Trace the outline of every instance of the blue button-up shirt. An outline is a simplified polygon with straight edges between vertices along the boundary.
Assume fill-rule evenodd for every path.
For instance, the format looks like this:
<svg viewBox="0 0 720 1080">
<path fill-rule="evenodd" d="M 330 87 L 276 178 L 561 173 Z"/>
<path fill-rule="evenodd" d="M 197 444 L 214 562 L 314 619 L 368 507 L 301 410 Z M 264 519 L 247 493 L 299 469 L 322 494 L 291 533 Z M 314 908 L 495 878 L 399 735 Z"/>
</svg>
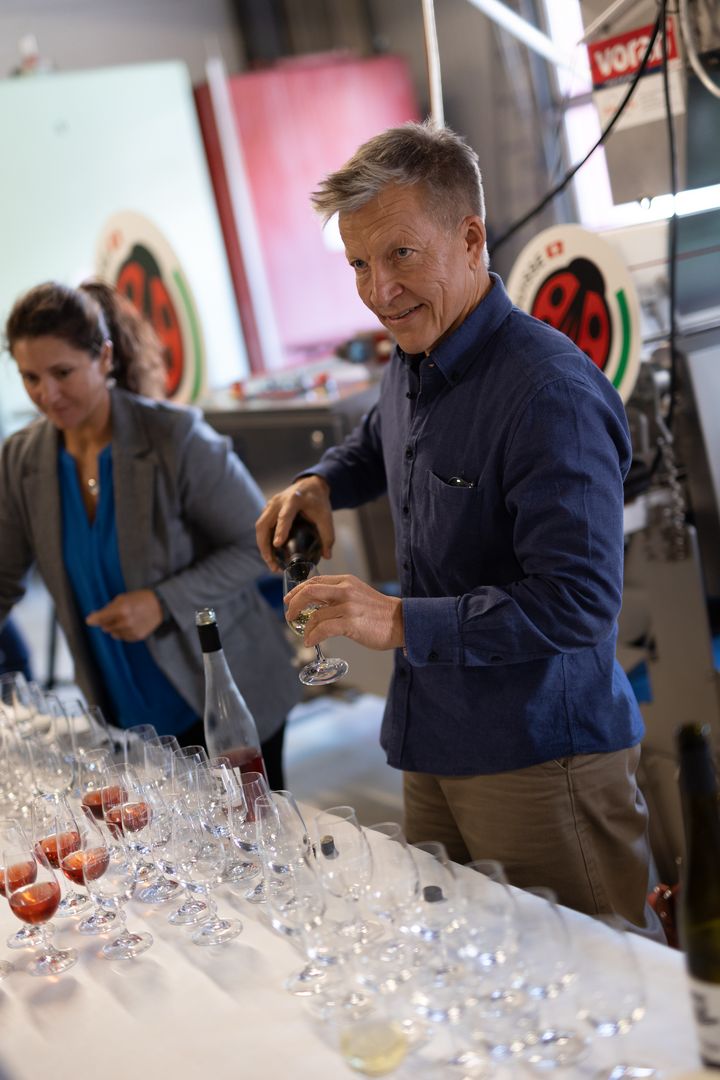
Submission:
<svg viewBox="0 0 720 1080">
<path fill-rule="evenodd" d="M 387 491 L 394 521 L 406 649 L 398 650 L 380 738 L 391 766 L 449 776 L 513 770 L 565 756 L 616 750 L 637 744 L 643 733 L 642 719 L 628 681 L 615 659 L 616 621 L 621 603 L 623 551 L 623 479 L 632 458 L 623 404 L 608 380 L 566 336 L 514 308 L 498 276 L 492 275 L 493 288 L 462 325 L 427 356 L 408 357 L 397 349 L 384 376 L 378 403 L 342 445 L 328 451 L 314 470 L 329 482 L 333 508 L 356 506 Z"/>
</svg>

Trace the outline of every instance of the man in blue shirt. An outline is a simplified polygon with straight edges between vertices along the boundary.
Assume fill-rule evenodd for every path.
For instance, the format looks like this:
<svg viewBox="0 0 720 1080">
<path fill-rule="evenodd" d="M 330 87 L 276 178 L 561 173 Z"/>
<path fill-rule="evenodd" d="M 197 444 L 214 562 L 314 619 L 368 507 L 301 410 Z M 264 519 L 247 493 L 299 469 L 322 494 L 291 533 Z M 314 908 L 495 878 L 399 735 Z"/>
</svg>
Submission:
<svg viewBox="0 0 720 1080">
<path fill-rule="evenodd" d="M 360 297 L 398 341 L 377 404 L 347 440 L 270 501 L 257 526 L 259 547 L 273 567 L 272 543 L 282 544 L 297 510 L 316 523 L 328 556 L 333 542 L 332 509 L 357 506 L 387 491 L 393 511 L 401 599 L 381 594 L 351 575 L 322 576 L 300 586 L 288 598 L 290 618 L 310 603 L 320 604 L 306 625 L 306 645 L 340 634 L 376 649 L 395 648 L 395 666 L 380 738 L 390 765 L 403 770 L 408 840 L 442 840 L 457 861 L 492 857 L 502 861 L 513 884 L 551 886 L 564 904 L 592 913 L 614 911 L 648 933 L 657 928 L 646 904 L 649 872 L 647 812 L 635 778 L 643 726 L 629 683 L 615 660 L 616 622 L 621 603 L 623 550 L 623 481 L 632 455 L 623 405 L 607 379 L 567 337 L 513 307 L 499 278 L 488 271 L 482 187 L 475 152 L 453 132 L 413 123 L 388 131 L 364 144 L 343 168 L 322 181 L 313 204 L 326 219 L 335 212 Z"/>
</svg>

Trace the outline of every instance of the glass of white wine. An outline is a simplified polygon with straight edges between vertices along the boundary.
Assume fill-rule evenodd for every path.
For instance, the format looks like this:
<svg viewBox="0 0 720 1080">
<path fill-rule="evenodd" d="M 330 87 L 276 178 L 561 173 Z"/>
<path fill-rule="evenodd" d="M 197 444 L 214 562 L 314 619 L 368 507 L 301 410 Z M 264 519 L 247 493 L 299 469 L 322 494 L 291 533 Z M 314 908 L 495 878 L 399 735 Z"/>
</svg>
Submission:
<svg viewBox="0 0 720 1080">
<path fill-rule="evenodd" d="M 300 681 L 307 685 L 315 685 L 331 683 L 347 674 L 349 669 L 348 663 L 340 658 L 326 658 L 319 645 L 314 645 L 316 656 L 314 660 L 303 667 L 299 674 Z M 317 567 L 309 561 L 297 559 L 290 562 L 283 572 L 284 596 L 298 585 L 318 575 Z M 287 619 L 288 625 L 298 637 L 303 638 L 307 623 L 313 611 L 317 610 L 318 605 L 310 604 L 293 619 Z"/>
</svg>

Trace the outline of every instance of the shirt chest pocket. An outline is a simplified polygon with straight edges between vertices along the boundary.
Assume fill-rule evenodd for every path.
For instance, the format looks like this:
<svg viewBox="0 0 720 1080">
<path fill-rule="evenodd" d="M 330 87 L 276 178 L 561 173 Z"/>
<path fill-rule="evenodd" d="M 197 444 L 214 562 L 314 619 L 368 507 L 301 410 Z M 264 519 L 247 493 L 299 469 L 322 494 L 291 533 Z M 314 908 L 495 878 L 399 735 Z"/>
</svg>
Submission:
<svg viewBox="0 0 720 1080">
<path fill-rule="evenodd" d="M 482 486 L 469 486 L 465 483 L 451 482 L 442 478 L 429 470 L 427 476 L 428 510 L 428 523 L 432 530 L 450 534 L 480 526 L 482 519 L 485 500 Z"/>
</svg>

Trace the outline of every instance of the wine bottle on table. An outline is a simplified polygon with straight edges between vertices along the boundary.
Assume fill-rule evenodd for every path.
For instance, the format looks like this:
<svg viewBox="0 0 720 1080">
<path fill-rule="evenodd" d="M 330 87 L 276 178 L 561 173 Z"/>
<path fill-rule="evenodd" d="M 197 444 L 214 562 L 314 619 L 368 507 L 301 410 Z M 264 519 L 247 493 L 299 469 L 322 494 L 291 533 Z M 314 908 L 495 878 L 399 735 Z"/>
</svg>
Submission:
<svg viewBox="0 0 720 1080">
<path fill-rule="evenodd" d="M 205 677 L 204 732 L 209 757 L 226 756 L 232 765 L 243 773 L 256 771 L 267 777 L 258 734 L 254 719 L 232 676 L 222 647 L 214 609 L 207 608 L 196 612 L 196 625 L 203 654 Z"/>
<path fill-rule="evenodd" d="M 720 820 L 717 779 L 709 739 L 709 726 L 698 724 L 682 726 L 677 737 L 680 765 L 680 783 L 686 844 L 686 855 L 680 897 L 680 939 L 685 953 L 702 1062 L 707 1067 L 720 1070 Z"/>
<path fill-rule="evenodd" d="M 322 544 L 315 525 L 306 518 L 302 513 L 298 513 L 293 520 L 288 537 L 282 547 L 274 547 L 273 552 L 277 561 L 283 570 L 296 561 L 306 561 L 317 565 L 322 555 Z"/>
</svg>

